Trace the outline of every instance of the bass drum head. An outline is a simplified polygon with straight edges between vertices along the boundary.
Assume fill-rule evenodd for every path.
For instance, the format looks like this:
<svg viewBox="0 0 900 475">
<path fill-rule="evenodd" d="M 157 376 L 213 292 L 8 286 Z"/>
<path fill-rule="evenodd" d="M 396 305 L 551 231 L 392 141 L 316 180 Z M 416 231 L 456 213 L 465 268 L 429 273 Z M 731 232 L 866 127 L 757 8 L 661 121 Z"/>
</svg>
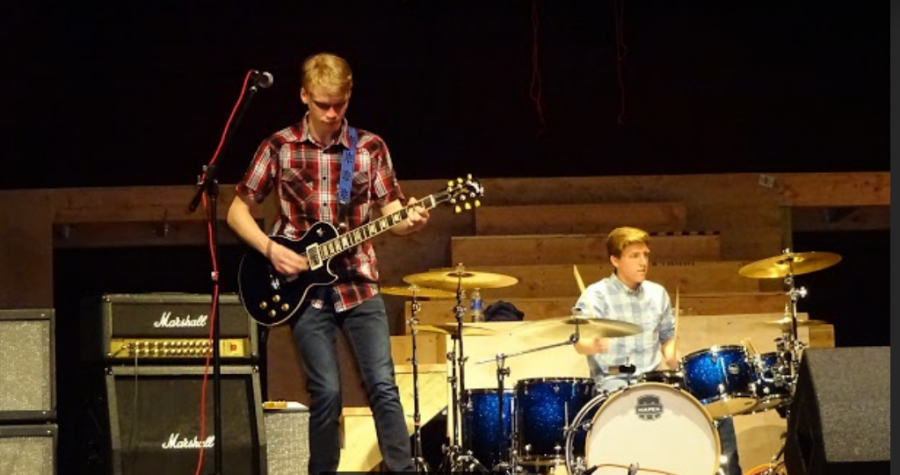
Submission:
<svg viewBox="0 0 900 475">
<path fill-rule="evenodd" d="M 615 391 L 595 414 L 586 439 L 586 468 L 598 466 L 595 475 L 621 475 L 633 464 L 639 464 L 640 474 L 654 470 L 674 474 L 715 475 L 720 467 L 721 446 L 717 430 L 710 415 L 697 399 L 686 392 L 661 383 L 642 383 Z"/>
</svg>

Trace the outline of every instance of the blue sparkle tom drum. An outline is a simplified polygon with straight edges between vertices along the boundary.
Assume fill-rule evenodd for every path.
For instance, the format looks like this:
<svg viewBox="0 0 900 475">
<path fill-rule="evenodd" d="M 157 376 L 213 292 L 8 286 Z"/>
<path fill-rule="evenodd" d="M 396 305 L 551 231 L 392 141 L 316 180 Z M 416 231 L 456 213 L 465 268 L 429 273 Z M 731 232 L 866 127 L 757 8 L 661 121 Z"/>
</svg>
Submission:
<svg viewBox="0 0 900 475">
<path fill-rule="evenodd" d="M 500 418 L 498 390 L 494 388 L 466 390 L 467 402 L 463 410 L 462 425 L 463 436 L 466 446 L 472 454 L 486 469 L 490 470 L 502 461 L 509 458 L 509 453 L 512 446 L 512 426 L 515 403 L 513 389 L 506 389 L 504 393 L 502 413 L 502 424 Z"/>
<path fill-rule="evenodd" d="M 689 354 L 680 361 L 686 390 L 703 404 L 714 419 L 748 413 L 757 405 L 756 384 L 758 379 L 745 347 L 736 345 L 716 346 Z"/>
<path fill-rule="evenodd" d="M 538 463 L 564 460 L 566 439 L 565 430 L 579 412 L 594 396 L 594 381 L 589 378 L 534 378 L 519 380 L 516 386 L 516 412 L 517 446 L 522 462 L 529 463 Z M 575 445 L 575 456 L 584 456 L 584 435 L 583 431 Z"/>
</svg>

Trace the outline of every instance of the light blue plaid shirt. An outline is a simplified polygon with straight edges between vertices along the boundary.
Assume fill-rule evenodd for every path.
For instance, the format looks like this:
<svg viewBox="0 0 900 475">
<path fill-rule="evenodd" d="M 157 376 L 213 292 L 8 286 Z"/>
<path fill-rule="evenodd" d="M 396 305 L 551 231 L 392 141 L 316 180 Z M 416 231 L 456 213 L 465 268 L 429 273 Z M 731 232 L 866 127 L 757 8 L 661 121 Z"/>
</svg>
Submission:
<svg viewBox="0 0 900 475">
<path fill-rule="evenodd" d="M 631 336 L 611 339 L 608 353 L 587 356 L 591 375 L 597 384 L 598 389 L 613 390 L 626 384 L 628 375 L 608 375 L 608 367 L 629 364 L 634 365 L 636 369 L 635 378 L 644 373 L 657 369 L 662 360 L 661 346 L 674 336 L 674 318 L 668 293 L 661 285 L 646 280 L 635 290 L 628 289 L 613 272 L 611 276 L 593 284 L 586 288 L 573 309 L 575 313 L 588 317 L 602 318 L 633 323 L 643 328 L 644 332 Z"/>
</svg>

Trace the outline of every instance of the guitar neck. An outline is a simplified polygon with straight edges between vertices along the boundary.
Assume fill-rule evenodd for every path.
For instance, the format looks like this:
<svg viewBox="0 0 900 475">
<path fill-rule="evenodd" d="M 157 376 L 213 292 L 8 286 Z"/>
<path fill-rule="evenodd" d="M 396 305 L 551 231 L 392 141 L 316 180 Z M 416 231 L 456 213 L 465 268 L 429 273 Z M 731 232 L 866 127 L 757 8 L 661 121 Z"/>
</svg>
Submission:
<svg viewBox="0 0 900 475">
<path fill-rule="evenodd" d="M 320 260 L 326 260 L 383 233 L 404 222 L 409 216 L 410 208 L 404 206 L 402 209 L 384 216 L 335 238 L 318 245 Z M 430 209 L 449 199 L 449 195 L 445 192 L 426 196 L 414 206 Z"/>
</svg>

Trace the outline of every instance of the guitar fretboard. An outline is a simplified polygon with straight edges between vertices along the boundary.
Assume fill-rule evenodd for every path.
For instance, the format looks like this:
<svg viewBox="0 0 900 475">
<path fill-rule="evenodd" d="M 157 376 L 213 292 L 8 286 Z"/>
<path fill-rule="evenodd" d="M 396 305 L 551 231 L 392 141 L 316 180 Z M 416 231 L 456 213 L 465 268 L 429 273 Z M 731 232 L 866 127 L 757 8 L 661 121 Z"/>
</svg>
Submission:
<svg viewBox="0 0 900 475">
<path fill-rule="evenodd" d="M 338 237 L 320 244 L 319 249 L 319 257 L 323 260 L 329 259 L 384 232 L 405 221 L 409 216 L 409 208 L 405 207 L 400 210 L 375 220 Z M 430 195 L 415 204 L 429 210 L 441 203 L 449 199 L 449 194 L 447 192 Z"/>
</svg>

